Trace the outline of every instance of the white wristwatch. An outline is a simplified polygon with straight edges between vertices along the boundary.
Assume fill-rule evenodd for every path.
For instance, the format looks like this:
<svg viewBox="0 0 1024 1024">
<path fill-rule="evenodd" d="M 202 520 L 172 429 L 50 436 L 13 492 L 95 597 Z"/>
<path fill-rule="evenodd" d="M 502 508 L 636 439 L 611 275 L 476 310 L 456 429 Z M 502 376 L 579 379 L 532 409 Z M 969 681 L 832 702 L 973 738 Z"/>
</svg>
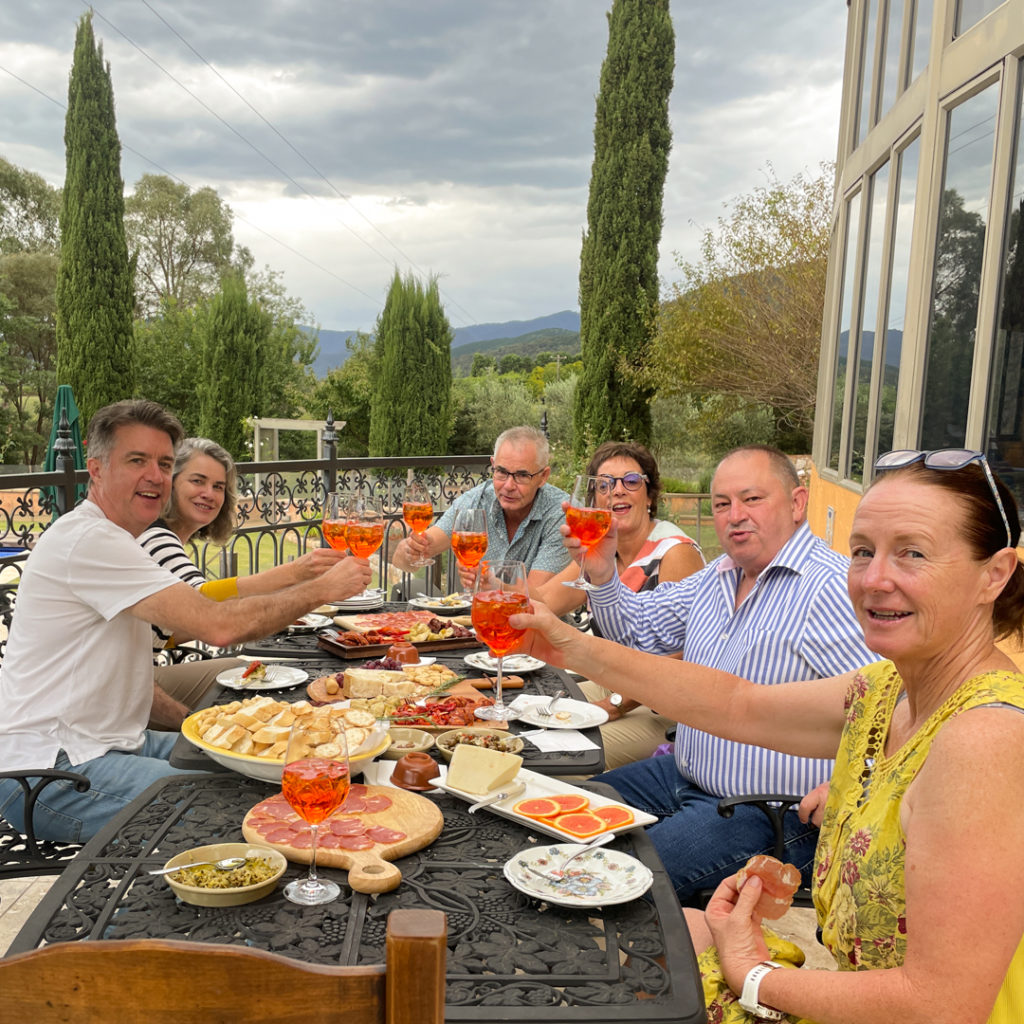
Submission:
<svg viewBox="0 0 1024 1024">
<path fill-rule="evenodd" d="M 786 1016 L 785 1012 L 762 1005 L 758 999 L 758 992 L 761 981 L 773 970 L 782 966 L 778 963 L 773 961 L 766 961 L 757 965 L 749 971 L 745 979 L 739 1001 L 740 1007 L 761 1021 L 780 1021 Z"/>
<path fill-rule="evenodd" d="M 615 692 L 609 693 L 608 700 L 610 705 L 615 708 L 620 708 L 624 699 L 622 695 Z"/>
</svg>

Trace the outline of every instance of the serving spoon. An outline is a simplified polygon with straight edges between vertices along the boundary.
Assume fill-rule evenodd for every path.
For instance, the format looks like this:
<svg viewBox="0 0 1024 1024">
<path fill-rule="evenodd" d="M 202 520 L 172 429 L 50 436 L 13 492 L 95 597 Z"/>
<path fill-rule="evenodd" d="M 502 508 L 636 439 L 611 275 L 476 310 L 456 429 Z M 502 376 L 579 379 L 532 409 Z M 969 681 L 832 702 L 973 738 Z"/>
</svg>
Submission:
<svg viewBox="0 0 1024 1024">
<path fill-rule="evenodd" d="M 181 864 L 174 867 L 151 870 L 147 874 L 160 876 L 184 870 L 192 867 L 211 866 L 220 871 L 231 871 L 245 864 L 248 858 L 236 856 L 221 859 L 216 861 L 204 861 Z"/>
</svg>

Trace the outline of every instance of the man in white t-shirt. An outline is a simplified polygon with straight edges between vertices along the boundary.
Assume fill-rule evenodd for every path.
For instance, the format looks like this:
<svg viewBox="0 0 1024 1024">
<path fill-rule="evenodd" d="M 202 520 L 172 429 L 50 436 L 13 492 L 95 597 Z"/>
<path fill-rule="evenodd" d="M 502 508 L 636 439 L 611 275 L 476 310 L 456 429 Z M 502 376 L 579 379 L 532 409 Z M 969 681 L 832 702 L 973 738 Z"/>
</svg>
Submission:
<svg viewBox="0 0 1024 1024">
<path fill-rule="evenodd" d="M 159 777 L 176 772 L 167 761 L 177 734 L 147 730 L 148 721 L 179 722 L 185 710 L 153 684 L 151 622 L 172 629 L 176 636 L 196 638 L 217 647 L 269 634 L 328 600 L 361 592 L 371 578 L 367 560 L 345 557 L 319 577 L 275 593 L 222 602 L 211 600 L 158 565 L 134 539 L 158 517 L 169 495 L 175 447 L 184 434 L 178 420 L 156 403 L 131 399 L 100 409 L 90 420 L 87 446 L 90 486 L 87 500 L 46 529 L 26 562 L 0 676 L 0 762 L 8 771 L 54 767 L 77 771 L 92 780 L 88 793 L 77 793 L 71 783 L 57 782 L 46 787 L 36 805 L 34 817 L 37 837 L 70 842 L 86 841 L 123 806 Z M 0 813 L 19 829 L 24 828 L 22 790 L 15 780 L 0 781 Z"/>
</svg>

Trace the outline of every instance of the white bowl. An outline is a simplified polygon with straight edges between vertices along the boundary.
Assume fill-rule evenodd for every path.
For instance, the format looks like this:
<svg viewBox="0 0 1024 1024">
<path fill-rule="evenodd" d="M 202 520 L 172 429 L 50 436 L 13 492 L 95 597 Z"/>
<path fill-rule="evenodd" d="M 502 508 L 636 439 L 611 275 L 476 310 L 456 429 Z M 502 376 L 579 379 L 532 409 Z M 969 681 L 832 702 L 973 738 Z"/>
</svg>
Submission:
<svg viewBox="0 0 1024 1024">
<path fill-rule="evenodd" d="M 221 765 L 251 778 L 280 784 L 285 759 L 272 759 L 236 753 L 205 743 L 199 734 L 194 720 L 196 712 L 183 722 L 181 730 L 186 739 L 216 762 Z M 354 776 L 361 772 L 366 764 L 386 751 L 392 742 L 386 728 L 377 728 L 355 754 L 349 754 L 350 774 Z"/>
<path fill-rule="evenodd" d="M 258 856 L 270 863 L 274 870 L 272 876 L 256 884 L 232 888 L 207 888 L 188 885 L 177 881 L 170 875 L 164 875 L 165 879 L 177 896 L 184 901 L 201 906 L 217 907 L 236 906 L 255 901 L 271 893 L 286 870 L 287 860 L 278 850 L 252 843 L 220 843 L 194 848 L 180 853 L 169 859 L 163 867 L 184 867 L 195 863 L 239 856 L 246 857 Z"/>
</svg>

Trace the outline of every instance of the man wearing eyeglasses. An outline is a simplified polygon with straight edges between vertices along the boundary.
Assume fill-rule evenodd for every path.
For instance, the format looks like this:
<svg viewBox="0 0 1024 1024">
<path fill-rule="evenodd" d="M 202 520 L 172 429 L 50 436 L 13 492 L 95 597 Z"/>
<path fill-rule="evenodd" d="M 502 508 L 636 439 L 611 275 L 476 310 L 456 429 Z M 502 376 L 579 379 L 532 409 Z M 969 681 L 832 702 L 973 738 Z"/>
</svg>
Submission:
<svg viewBox="0 0 1024 1024">
<path fill-rule="evenodd" d="M 571 558 L 562 543 L 560 528 L 564 521 L 562 503 L 569 500 L 565 492 L 547 483 L 550 473 L 548 440 L 542 432 L 534 427 L 518 426 L 507 429 L 497 438 L 491 463 L 493 477 L 458 497 L 434 526 L 419 535 L 410 534 L 395 547 L 392 563 L 402 571 L 414 571 L 413 562 L 438 555 L 449 547 L 458 511 L 465 508 L 485 509 L 488 545 L 484 558 L 489 561 L 518 560 L 527 565 L 529 587 L 537 586 L 566 567 Z"/>
<path fill-rule="evenodd" d="M 653 653 L 682 653 L 683 660 L 729 671 L 763 685 L 838 675 L 878 659 L 866 646 L 846 589 L 848 561 L 811 533 L 806 521 L 807 492 L 788 457 L 776 448 L 756 445 L 733 450 L 718 465 L 712 483 L 713 524 L 724 554 L 697 573 L 637 595 L 622 584 L 615 571 L 615 530 L 586 554 L 587 575 L 600 588 L 590 592 L 591 609 L 603 635 L 625 645 Z M 676 733 L 674 757 L 653 757 L 617 768 L 598 777 L 614 787 L 626 802 L 660 818 L 648 831 L 683 903 L 741 868 L 752 854 L 772 853 L 774 835 L 766 817 L 753 805 L 738 806 L 730 820 L 717 815 L 717 803 L 721 797 L 762 793 L 808 794 L 830 777 L 832 761 L 794 757 L 725 740 L 680 724 Z M 809 884 L 818 828 L 791 809 L 785 816 L 786 859 L 801 868 L 805 884 Z M 803 805 L 805 818 L 815 809 L 810 796 Z"/>
</svg>

